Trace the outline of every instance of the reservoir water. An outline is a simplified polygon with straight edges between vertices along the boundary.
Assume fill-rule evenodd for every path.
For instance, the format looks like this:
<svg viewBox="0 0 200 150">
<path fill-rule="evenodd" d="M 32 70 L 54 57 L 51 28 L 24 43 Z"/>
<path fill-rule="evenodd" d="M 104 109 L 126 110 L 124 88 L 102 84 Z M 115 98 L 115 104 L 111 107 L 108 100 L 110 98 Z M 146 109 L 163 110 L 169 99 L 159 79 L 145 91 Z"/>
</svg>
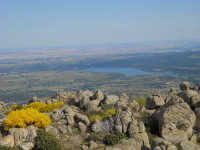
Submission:
<svg viewBox="0 0 200 150">
<path fill-rule="evenodd" d="M 112 68 L 108 67 L 102 68 L 97 68 L 91 67 L 91 68 L 80 70 L 79 71 L 97 72 L 106 73 L 118 73 L 130 76 L 148 75 L 167 75 L 171 76 L 176 77 L 175 75 L 166 73 L 152 72 L 144 71 L 133 68 Z"/>
</svg>

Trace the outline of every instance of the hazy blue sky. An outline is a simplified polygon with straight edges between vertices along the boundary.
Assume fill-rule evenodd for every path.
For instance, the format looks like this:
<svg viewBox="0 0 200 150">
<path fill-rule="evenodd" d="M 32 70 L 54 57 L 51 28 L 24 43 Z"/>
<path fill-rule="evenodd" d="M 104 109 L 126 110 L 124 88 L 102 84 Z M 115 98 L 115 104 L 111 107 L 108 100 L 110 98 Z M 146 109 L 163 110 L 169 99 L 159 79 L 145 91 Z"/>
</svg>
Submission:
<svg viewBox="0 0 200 150">
<path fill-rule="evenodd" d="M 181 39 L 200 39 L 200 0 L 0 0 L 0 48 L 13 48 L 28 47 L 51 46 L 76 45 L 83 44 L 119 43 L 129 42 L 146 41 L 178 40 Z"/>
</svg>

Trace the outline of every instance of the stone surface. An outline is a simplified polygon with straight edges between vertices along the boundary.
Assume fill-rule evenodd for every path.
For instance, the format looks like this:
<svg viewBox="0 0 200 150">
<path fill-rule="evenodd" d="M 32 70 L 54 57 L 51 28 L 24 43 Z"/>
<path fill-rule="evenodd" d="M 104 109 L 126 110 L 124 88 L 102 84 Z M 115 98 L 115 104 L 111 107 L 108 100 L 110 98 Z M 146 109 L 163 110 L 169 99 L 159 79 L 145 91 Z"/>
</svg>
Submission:
<svg viewBox="0 0 200 150">
<path fill-rule="evenodd" d="M 191 97 L 191 104 L 193 108 L 195 108 L 200 107 L 200 94 L 197 94 Z"/>
<path fill-rule="evenodd" d="M 197 130 L 200 130 L 200 107 L 196 108 L 194 112 L 195 112 L 196 118 L 195 127 L 193 127 Z"/>
<path fill-rule="evenodd" d="M 78 125 L 78 127 L 81 132 L 81 133 L 85 133 L 87 130 L 87 126 L 81 122 L 79 122 Z"/>
<path fill-rule="evenodd" d="M 161 136 L 166 140 L 173 143 L 173 144 L 177 144 L 181 142 L 183 140 L 187 140 L 192 134 L 195 123 L 196 117 L 194 113 L 190 108 L 187 103 L 178 103 L 174 105 L 170 105 L 167 107 L 163 107 L 163 109 L 161 109 L 160 113 L 156 114 L 160 117 L 157 118 L 158 120 L 159 131 Z"/>
<path fill-rule="evenodd" d="M 120 143 L 114 146 L 115 147 L 108 148 L 108 150 L 141 150 L 141 145 L 133 139 L 129 139 L 127 140 L 123 139 Z"/>
<path fill-rule="evenodd" d="M 139 123 L 135 120 L 133 120 L 130 124 L 129 129 L 128 127 L 128 132 L 127 132 L 129 137 L 132 138 L 142 146 L 143 148 L 148 149 L 150 148 L 150 145 L 148 136 L 146 132 L 145 126 L 144 126 L 143 122 L 139 122 Z"/>
<path fill-rule="evenodd" d="M 89 149 L 94 149 L 98 147 L 99 145 L 96 143 L 92 141 L 89 141 Z"/>
<path fill-rule="evenodd" d="M 189 82 L 184 82 L 180 84 L 180 89 L 183 91 L 191 89 L 190 88 L 190 86 Z"/>
<path fill-rule="evenodd" d="M 186 103 L 190 104 L 191 102 L 191 97 L 192 97 L 198 94 L 198 92 L 193 90 L 187 90 L 183 91 L 179 93 L 178 92 L 178 96 L 182 98 Z"/>
<path fill-rule="evenodd" d="M 58 137 L 59 135 L 59 130 L 53 126 L 52 125 L 48 125 L 45 129 L 46 132 L 49 132 L 53 134 Z"/>
<path fill-rule="evenodd" d="M 63 125 L 58 125 L 57 128 L 62 134 L 64 134 L 68 133 L 68 129 L 66 125 L 62 124 Z"/>
<path fill-rule="evenodd" d="M 75 115 L 75 118 L 77 122 L 81 122 L 88 126 L 90 125 L 90 121 L 88 117 L 85 115 L 78 113 Z"/>
<path fill-rule="evenodd" d="M 0 111 L 7 109 L 6 106 L 6 104 L 2 101 L 0 101 Z"/>
<path fill-rule="evenodd" d="M 0 139 L 0 146 L 6 146 L 13 147 L 15 145 L 14 136 L 12 135 L 6 135 L 8 136 L 4 136 L 4 137 Z"/>
<path fill-rule="evenodd" d="M 96 99 L 101 101 L 102 100 L 104 99 L 104 95 L 102 91 L 101 90 L 97 90 L 93 96 L 92 99 Z"/>
<path fill-rule="evenodd" d="M 120 98 L 116 95 L 106 95 L 105 98 L 104 103 L 107 104 L 115 104 L 119 99 Z"/>
<path fill-rule="evenodd" d="M 13 135 L 16 147 L 17 146 L 18 146 L 24 142 L 25 142 L 28 134 L 28 129 L 22 128 L 10 128 L 9 131 L 10 134 Z"/>
<path fill-rule="evenodd" d="M 55 109 L 54 111 L 53 109 L 51 116 L 50 114 L 50 118 L 54 121 L 59 121 L 62 117 L 63 114 L 62 113 L 59 109 Z"/>
<path fill-rule="evenodd" d="M 28 130 L 28 135 L 27 133 L 26 140 L 28 142 L 33 142 L 36 136 L 37 136 L 37 132 L 38 128 L 33 125 L 31 125 L 25 128 Z"/>
<path fill-rule="evenodd" d="M 146 99 L 147 107 L 149 109 L 154 109 L 158 108 L 163 105 L 165 104 L 164 100 L 161 95 L 157 94 L 153 94 L 153 95 L 149 97 Z"/>
<path fill-rule="evenodd" d="M 27 143 L 23 143 L 21 146 L 21 149 L 24 150 L 32 150 L 34 148 L 34 144 L 31 142 L 25 142 Z"/>
<path fill-rule="evenodd" d="M 169 142 L 161 138 L 155 138 L 152 143 L 151 148 L 151 150 L 177 150 L 176 146 Z"/>
<path fill-rule="evenodd" d="M 200 150 L 200 146 L 187 140 L 183 141 L 180 143 L 180 145 L 181 149 L 184 150 Z"/>
</svg>

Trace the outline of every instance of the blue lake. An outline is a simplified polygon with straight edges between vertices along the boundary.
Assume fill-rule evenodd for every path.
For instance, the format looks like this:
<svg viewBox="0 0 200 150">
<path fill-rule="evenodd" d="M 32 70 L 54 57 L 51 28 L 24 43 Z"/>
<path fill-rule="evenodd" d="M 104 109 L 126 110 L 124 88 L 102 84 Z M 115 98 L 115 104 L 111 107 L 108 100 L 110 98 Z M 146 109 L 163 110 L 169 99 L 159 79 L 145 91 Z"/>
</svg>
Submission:
<svg viewBox="0 0 200 150">
<path fill-rule="evenodd" d="M 107 67 L 103 68 L 96 68 L 92 67 L 87 69 L 77 70 L 78 71 L 83 71 L 94 72 L 109 73 L 118 73 L 130 76 L 148 75 L 167 75 L 171 76 L 176 77 L 175 75 L 171 74 L 163 73 L 153 72 L 143 71 L 133 68 L 111 68 Z"/>
</svg>

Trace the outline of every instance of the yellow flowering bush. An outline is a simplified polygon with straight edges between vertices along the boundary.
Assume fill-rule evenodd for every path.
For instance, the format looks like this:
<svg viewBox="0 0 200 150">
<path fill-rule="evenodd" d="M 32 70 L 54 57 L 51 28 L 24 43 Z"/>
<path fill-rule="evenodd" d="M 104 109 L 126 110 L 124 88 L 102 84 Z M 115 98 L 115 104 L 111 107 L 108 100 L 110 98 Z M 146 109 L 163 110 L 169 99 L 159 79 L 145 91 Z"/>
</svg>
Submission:
<svg viewBox="0 0 200 150">
<path fill-rule="evenodd" d="M 10 112 L 7 117 L 5 121 L 3 122 L 4 128 L 6 131 L 10 129 L 8 128 L 15 127 L 23 128 L 25 127 L 32 124 L 36 126 L 37 127 L 39 127 L 44 128 L 48 126 L 51 122 L 50 118 L 45 114 L 38 112 L 38 110 L 31 108 L 26 108 L 28 109 L 23 109 Z"/>
<path fill-rule="evenodd" d="M 44 104 L 40 102 L 34 102 L 27 105 L 24 109 L 32 108 L 36 109 L 40 112 L 49 112 L 53 110 L 53 109 L 57 109 L 58 108 L 59 110 L 60 106 L 65 102 L 63 101 L 59 102 L 58 102 L 50 104 Z"/>
<path fill-rule="evenodd" d="M 95 115 L 90 118 L 90 122 L 94 122 L 96 120 L 94 119 L 102 120 L 102 117 L 98 115 Z"/>
<path fill-rule="evenodd" d="M 110 115 L 114 115 L 116 113 L 115 109 L 110 109 L 108 110 L 104 113 L 102 117 L 105 118 L 106 118 Z"/>
<path fill-rule="evenodd" d="M 11 109 L 14 110 L 16 110 L 18 106 L 17 104 L 13 104 L 12 106 L 11 104 Z"/>
<path fill-rule="evenodd" d="M 115 109 L 110 109 L 108 110 L 102 114 L 100 115 L 94 115 L 90 117 L 90 122 L 94 122 L 95 120 L 96 119 L 101 120 L 108 117 L 110 115 L 114 115 L 116 113 Z"/>
</svg>

